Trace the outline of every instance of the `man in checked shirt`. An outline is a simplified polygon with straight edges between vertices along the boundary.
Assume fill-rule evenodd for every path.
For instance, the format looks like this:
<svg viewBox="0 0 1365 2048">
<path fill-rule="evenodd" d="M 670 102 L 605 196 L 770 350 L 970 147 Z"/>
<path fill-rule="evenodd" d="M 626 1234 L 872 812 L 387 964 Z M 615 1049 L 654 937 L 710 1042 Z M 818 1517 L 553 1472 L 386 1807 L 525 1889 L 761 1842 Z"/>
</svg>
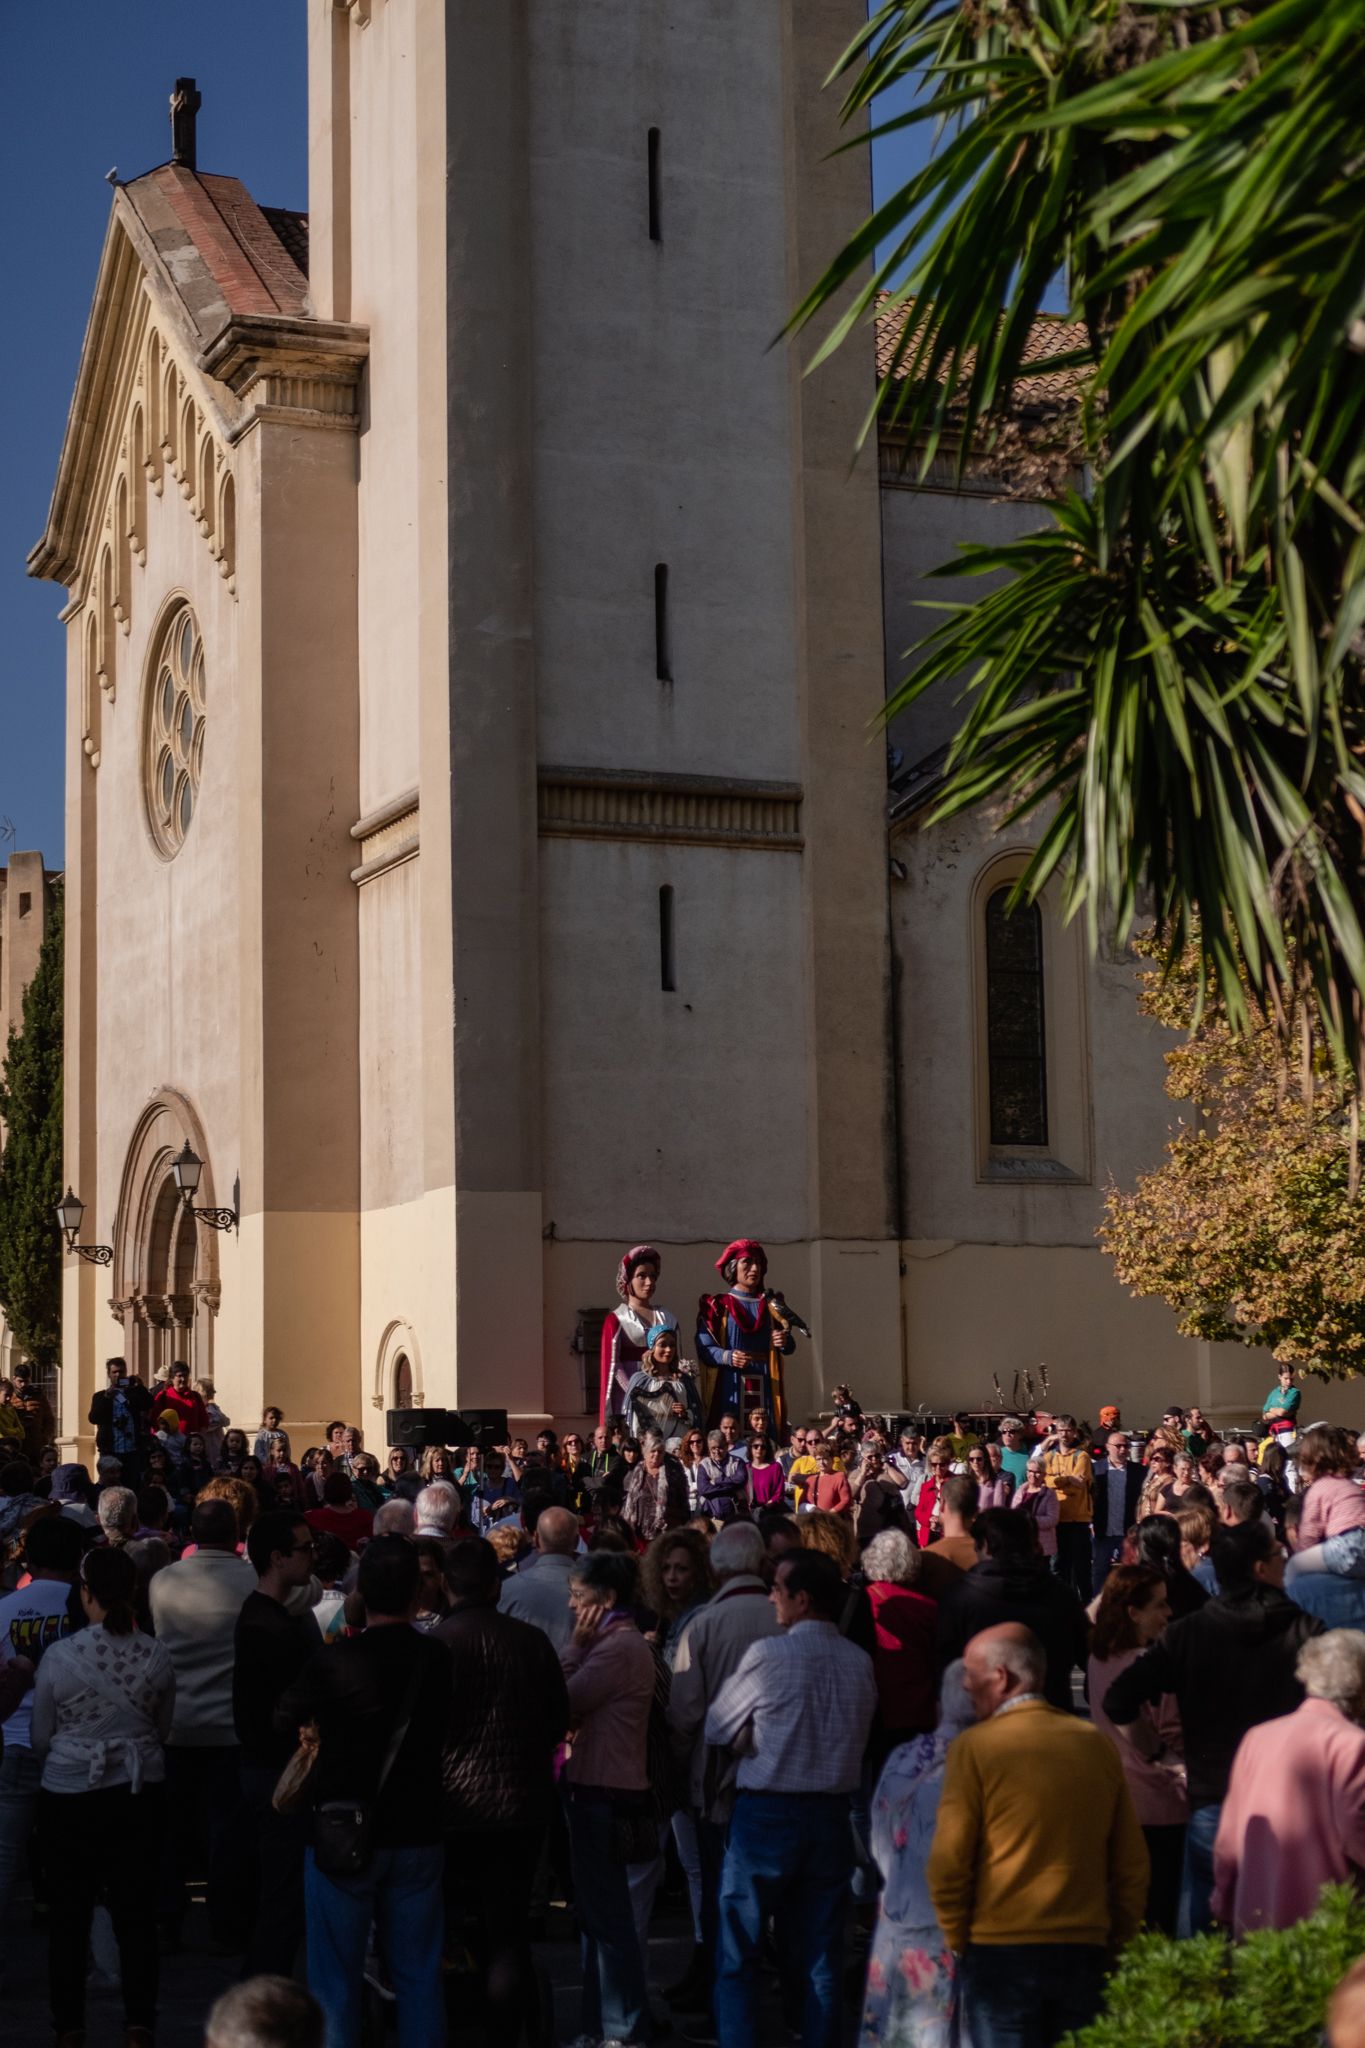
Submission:
<svg viewBox="0 0 1365 2048">
<path fill-rule="evenodd" d="M 804 1549 L 779 1562 L 771 1597 L 782 1632 L 752 1645 L 707 1712 L 705 1742 L 728 1745 L 739 1756 L 738 1793 L 726 1848 L 720 1903 L 720 1953 L 715 1992 L 720 2048 L 754 2048 L 759 1949 L 766 1919 L 777 1910 L 783 1938 L 808 1970 L 802 2028 L 803 2048 L 838 2048 L 843 1921 L 853 1863 L 849 1797 L 857 1787 L 877 1699 L 870 1657 L 840 1635 L 837 1624 L 848 1594 L 833 1558 Z"/>
</svg>

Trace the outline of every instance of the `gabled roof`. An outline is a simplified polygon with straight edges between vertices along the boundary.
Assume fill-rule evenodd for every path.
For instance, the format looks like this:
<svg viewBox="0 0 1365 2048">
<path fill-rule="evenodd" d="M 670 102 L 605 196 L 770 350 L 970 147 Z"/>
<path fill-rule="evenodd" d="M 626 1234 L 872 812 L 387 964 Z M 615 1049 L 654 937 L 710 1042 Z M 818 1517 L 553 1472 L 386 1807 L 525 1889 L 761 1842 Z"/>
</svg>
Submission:
<svg viewBox="0 0 1365 2048">
<path fill-rule="evenodd" d="M 149 308 L 164 337 L 203 378 L 203 402 L 227 439 L 245 416 L 238 386 L 229 380 L 238 362 L 230 344 L 248 330 L 254 350 L 311 347 L 335 354 L 364 350 L 362 331 L 312 320 L 307 275 L 307 215 L 258 206 L 240 180 L 166 163 L 116 188 L 44 536 L 29 554 L 29 574 L 71 583 L 109 469 L 121 410 L 136 367 L 131 353 Z"/>
<path fill-rule="evenodd" d="M 184 305 L 202 345 L 210 343 L 232 317 L 242 314 L 305 316 L 309 310 L 307 275 L 297 261 L 298 237 L 291 232 L 288 242 L 239 180 L 165 164 L 122 186 L 117 202 L 127 206 L 147 236 Z M 281 224 L 305 222 L 306 216 L 275 213 Z"/>
</svg>

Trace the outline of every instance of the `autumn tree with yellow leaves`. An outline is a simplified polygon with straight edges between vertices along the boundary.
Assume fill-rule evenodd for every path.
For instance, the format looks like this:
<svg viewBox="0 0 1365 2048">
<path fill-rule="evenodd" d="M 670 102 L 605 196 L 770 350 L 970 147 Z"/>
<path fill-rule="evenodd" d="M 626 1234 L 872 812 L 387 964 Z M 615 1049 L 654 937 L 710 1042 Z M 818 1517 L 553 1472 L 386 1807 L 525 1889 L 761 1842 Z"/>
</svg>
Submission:
<svg viewBox="0 0 1365 2048">
<path fill-rule="evenodd" d="M 1127 1192 L 1111 1186 L 1099 1234 L 1121 1280 L 1136 1294 L 1158 1296 L 1175 1308 L 1184 1335 L 1268 1347 L 1277 1359 L 1330 1378 L 1365 1369 L 1365 1197 L 1358 1191 L 1360 1150 L 1355 1096 L 1341 1080 L 1306 1014 L 1287 1020 L 1301 1050 L 1298 1073 L 1286 1071 L 1283 1039 L 1269 1026 L 1239 1036 L 1215 1001 L 1206 1001 L 1201 1015 L 1196 958 L 1190 953 L 1166 976 L 1155 966 L 1144 974 L 1140 1007 L 1156 1021 L 1184 1035 L 1166 1055 L 1166 1092 L 1185 1108 L 1162 1165 Z"/>
</svg>

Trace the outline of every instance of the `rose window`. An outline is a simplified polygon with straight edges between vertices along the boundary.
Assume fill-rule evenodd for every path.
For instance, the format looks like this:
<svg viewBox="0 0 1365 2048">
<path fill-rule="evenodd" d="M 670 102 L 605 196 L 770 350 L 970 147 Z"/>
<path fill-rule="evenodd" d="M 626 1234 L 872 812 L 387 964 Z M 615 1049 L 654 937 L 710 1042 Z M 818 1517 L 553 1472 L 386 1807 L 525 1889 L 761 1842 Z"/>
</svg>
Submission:
<svg viewBox="0 0 1365 2048">
<path fill-rule="evenodd" d="M 161 635 L 158 654 L 150 675 L 146 723 L 145 780 L 149 821 L 158 850 L 168 859 L 178 851 L 190 827 L 198 797 L 202 768 L 205 716 L 205 666 L 203 644 L 195 615 L 184 605 L 172 615 Z"/>
</svg>

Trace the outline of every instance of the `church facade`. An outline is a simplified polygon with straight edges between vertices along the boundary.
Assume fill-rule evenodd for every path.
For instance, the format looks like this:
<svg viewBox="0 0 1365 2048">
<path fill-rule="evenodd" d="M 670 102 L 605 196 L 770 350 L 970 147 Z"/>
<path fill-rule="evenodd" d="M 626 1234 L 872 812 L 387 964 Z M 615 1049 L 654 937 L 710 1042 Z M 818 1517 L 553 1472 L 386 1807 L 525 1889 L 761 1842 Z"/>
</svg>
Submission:
<svg viewBox="0 0 1365 2048">
<path fill-rule="evenodd" d="M 62 1430 L 78 1440 L 104 1356 L 119 1350 L 145 1375 L 183 1355 L 240 1422 L 268 1395 L 297 1430 L 411 1401 L 580 1420 L 596 1400 L 597 1334 L 623 1246 L 648 1239 L 664 1254 L 659 1299 L 688 1327 L 722 1245 L 741 1231 L 766 1242 L 771 1276 L 815 1332 L 788 1365 L 795 1407 L 848 1378 L 868 1405 L 977 1404 L 1045 1362 L 1056 1402 L 1148 1412 L 1172 1398 L 1243 1402 L 1264 1374 L 1182 1343 L 1164 1309 L 1126 1299 L 1093 1242 L 1105 1183 L 1157 1162 L 1168 1121 L 1157 1040 L 1136 1014 L 1130 961 L 1090 962 L 1051 908 L 1001 927 L 1001 895 L 1028 850 L 1026 833 L 923 823 L 951 707 L 925 705 L 886 741 L 877 714 L 913 637 L 923 575 L 961 539 L 1042 514 L 936 479 L 914 488 L 890 450 L 851 456 L 875 389 L 871 342 L 802 377 L 803 348 L 771 345 L 791 307 L 869 208 L 865 156 L 835 156 L 836 100 L 820 83 L 864 16 L 861 0 L 690 5 L 671 17 L 613 0 L 449 10 L 433 0 L 310 0 L 308 215 L 261 206 L 234 177 L 199 170 L 187 113 L 174 159 L 116 190 L 49 523 L 31 567 L 67 588 L 67 1175 L 113 1262 L 67 1271 Z M 192 1208 L 172 1173 L 186 1143 L 204 1165 Z"/>
</svg>

